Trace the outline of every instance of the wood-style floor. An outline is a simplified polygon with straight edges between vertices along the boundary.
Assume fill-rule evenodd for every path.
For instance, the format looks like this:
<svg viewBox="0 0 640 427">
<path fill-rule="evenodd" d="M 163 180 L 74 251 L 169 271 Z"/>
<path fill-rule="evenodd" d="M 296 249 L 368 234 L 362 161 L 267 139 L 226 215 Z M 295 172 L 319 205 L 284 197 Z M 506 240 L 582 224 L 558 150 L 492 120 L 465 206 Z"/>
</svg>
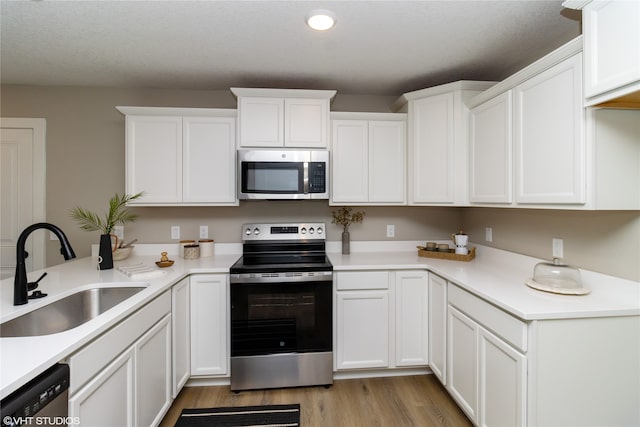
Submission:
<svg viewBox="0 0 640 427">
<path fill-rule="evenodd" d="M 231 392 L 228 386 L 210 387 L 184 387 L 159 427 L 173 427 L 183 408 L 205 408 L 214 407 L 301 403 L 301 426 L 306 427 L 326 426 L 330 427 L 411 426 L 427 427 L 432 426 L 473 426 L 453 401 L 434 375 L 337 380 L 331 388 L 317 387 L 309 387 L 253 391 Z"/>
</svg>

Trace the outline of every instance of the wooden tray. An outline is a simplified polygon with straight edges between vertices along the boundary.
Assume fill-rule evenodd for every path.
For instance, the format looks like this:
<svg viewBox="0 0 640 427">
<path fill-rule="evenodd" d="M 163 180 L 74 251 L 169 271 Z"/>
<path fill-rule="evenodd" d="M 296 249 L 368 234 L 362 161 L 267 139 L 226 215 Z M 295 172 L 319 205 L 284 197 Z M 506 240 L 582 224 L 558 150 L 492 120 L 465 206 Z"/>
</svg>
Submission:
<svg viewBox="0 0 640 427">
<path fill-rule="evenodd" d="M 474 246 L 469 248 L 469 253 L 466 255 L 455 254 L 455 249 L 450 249 L 449 252 L 428 251 L 422 246 L 418 246 L 418 255 L 422 257 L 460 261 L 470 261 L 474 259 L 476 250 Z"/>
</svg>

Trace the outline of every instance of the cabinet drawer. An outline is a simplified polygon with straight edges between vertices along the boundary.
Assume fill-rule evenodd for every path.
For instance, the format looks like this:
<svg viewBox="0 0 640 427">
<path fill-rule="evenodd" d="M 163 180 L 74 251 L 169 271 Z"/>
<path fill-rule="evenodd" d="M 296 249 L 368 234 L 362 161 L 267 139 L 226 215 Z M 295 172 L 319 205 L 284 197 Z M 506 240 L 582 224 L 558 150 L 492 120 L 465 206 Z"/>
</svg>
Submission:
<svg viewBox="0 0 640 427">
<path fill-rule="evenodd" d="M 69 358 L 69 364 L 71 372 L 70 385 L 70 391 L 71 395 L 115 358 L 164 316 L 171 311 L 171 293 L 169 290 L 84 347 Z"/>
<path fill-rule="evenodd" d="M 353 272 L 340 272 L 335 275 L 336 279 L 337 290 L 353 290 L 376 289 L 388 289 L 389 285 L 389 273 L 386 271 L 355 271 Z"/>
<path fill-rule="evenodd" d="M 525 352 L 527 351 L 527 324 L 502 310 L 479 298 L 453 284 L 448 284 L 448 302 L 489 330 L 501 337 L 517 348 Z"/>
</svg>

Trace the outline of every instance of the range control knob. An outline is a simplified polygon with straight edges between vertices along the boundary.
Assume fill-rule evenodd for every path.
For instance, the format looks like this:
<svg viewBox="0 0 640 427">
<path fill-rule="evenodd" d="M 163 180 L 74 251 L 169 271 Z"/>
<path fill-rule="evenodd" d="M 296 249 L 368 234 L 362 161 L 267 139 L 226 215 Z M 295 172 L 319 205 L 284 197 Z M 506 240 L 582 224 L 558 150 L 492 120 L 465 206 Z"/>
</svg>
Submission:
<svg viewBox="0 0 640 427">
<path fill-rule="evenodd" d="M 317 229 L 317 233 L 320 234 L 324 233 L 323 232 L 323 231 L 322 227 L 318 227 Z"/>
<path fill-rule="evenodd" d="M 300 231 L 303 235 L 307 233 L 307 230 L 304 226 Z"/>
<path fill-rule="evenodd" d="M 310 227 L 309 229 L 309 233 L 312 234 L 314 234 L 315 231 L 313 227 Z"/>
<path fill-rule="evenodd" d="M 245 231 L 245 235 L 249 236 L 250 234 L 251 236 L 251 229 L 249 228 L 248 227 Z"/>
<path fill-rule="evenodd" d="M 259 228 L 255 227 L 253 231 L 254 235 L 259 235 L 260 233 L 260 232 Z"/>
</svg>

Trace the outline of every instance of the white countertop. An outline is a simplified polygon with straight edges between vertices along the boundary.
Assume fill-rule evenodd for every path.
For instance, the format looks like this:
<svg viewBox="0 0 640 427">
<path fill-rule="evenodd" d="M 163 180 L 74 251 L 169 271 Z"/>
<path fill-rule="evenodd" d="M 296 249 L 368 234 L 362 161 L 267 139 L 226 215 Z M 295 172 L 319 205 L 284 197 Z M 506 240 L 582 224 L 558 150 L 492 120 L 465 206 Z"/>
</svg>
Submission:
<svg viewBox="0 0 640 427">
<path fill-rule="evenodd" d="M 419 257 L 415 248 L 417 242 L 352 242 L 352 255 L 339 254 L 340 242 L 327 242 L 327 250 L 335 271 L 382 269 L 427 269 L 458 285 L 497 306 L 524 320 L 640 315 L 640 283 L 581 270 L 583 284 L 592 289 L 591 294 L 580 296 L 557 295 L 535 290 L 524 285 L 524 281 L 532 276 L 534 265 L 541 260 L 477 245 L 476 259 L 469 262 L 461 262 Z M 3 398 L 52 365 L 61 361 L 190 274 L 211 273 L 228 273 L 230 266 L 240 257 L 241 245 L 237 244 L 217 245 L 214 257 L 186 260 L 176 257 L 177 249 L 170 245 L 169 258 L 175 260 L 174 266 L 162 270 L 162 276 L 141 280 L 133 280 L 115 268 L 103 271 L 97 270 L 95 256 L 74 260 L 28 274 L 33 281 L 45 270 L 48 274 L 39 287 L 50 296 L 18 307 L 13 306 L 13 278 L 0 281 L 0 322 L 4 322 L 83 288 L 98 286 L 117 286 L 148 285 L 146 289 L 98 317 L 72 330 L 47 336 L 12 338 L 0 338 L 0 397 Z M 113 263 L 115 267 L 141 263 L 154 269 L 160 253 L 168 245 L 138 245 L 130 259 Z"/>
</svg>

